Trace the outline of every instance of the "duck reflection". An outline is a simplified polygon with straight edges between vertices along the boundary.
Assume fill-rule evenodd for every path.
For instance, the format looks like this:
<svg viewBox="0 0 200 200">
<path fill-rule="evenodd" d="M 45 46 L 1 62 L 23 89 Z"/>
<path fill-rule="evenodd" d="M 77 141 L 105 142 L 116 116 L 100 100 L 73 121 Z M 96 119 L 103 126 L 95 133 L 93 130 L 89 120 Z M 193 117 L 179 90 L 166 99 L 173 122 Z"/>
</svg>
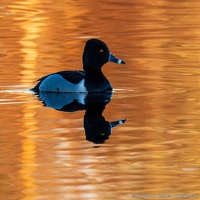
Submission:
<svg viewBox="0 0 200 200">
<path fill-rule="evenodd" d="M 86 110 L 84 117 L 84 126 L 86 137 L 87 140 L 97 144 L 103 143 L 108 139 L 112 132 L 112 128 L 120 124 L 124 124 L 126 120 L 119 120 L 111 122 L 106 121 L 102 114 L 106 106 L 111 100 L 112 92 L 106 93 L 93 93 L 89 94 L 85 93 L 54 93 L 40 92 L 38 95 L 39 99 L 42 101 L 44 106 L 52 107 L 53 108 L 60 111 L 69 112 L 74 112 L 80 110 Z"/>
</svg>

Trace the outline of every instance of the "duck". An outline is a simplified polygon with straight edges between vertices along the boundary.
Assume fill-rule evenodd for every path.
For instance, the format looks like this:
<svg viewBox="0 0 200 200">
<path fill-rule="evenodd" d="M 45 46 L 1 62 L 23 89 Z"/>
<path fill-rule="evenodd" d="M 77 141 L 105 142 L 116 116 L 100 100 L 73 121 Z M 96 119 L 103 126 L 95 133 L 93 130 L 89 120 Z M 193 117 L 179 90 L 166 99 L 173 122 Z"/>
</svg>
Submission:
<svg viewBox="0 0 200 200">
<path fill-rule="evenodd" d="M 125 64 L 124 60 L 119 59 L 112 54 L 109 49 L 107 45 L 102 41 L 98 39 L 92 38 L 87 41 L 85 45 L 82 57 L 83 66 L 83 70 L 61 71 L 47 75 L 37 80 L 38 83 L 31 90 L 36 93 L 45 92 L 68 93 L 99 93 L 103 92 L 112 91 L 112 87 L 110 83 L 103 73 L 102 70 L 102 66 L 108 62 L 113 62 L 119 64 Z"/>
</svg>

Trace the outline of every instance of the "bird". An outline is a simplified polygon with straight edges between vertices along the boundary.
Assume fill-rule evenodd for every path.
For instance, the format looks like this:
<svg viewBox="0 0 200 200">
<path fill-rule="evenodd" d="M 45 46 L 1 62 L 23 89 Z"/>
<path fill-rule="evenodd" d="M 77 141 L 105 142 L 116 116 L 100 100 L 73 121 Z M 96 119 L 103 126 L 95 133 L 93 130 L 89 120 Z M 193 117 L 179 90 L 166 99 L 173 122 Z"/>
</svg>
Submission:
<svg viewBox="0 0 200 200">
<path fill-rule="evenodd" d="M 31 90 L 36 93 L 45 92 L 68 93 L 99 93 L 103 92 L 112 91 L 112 87 L 110 83 L 103 73 L 102 71 L 102 67 L 105 63 L 109 62 L 113 62 L 119 64 L 125 64 L 124 60 L 119 59 L 112 54 L 109 49 L 107 45 L 102 41 L 98 39 L 92 38 L 87 41 L 85 45 L 82 57 L 83 66 L 83 70 L 79 70 L 61 71 L 47 75 L 37 80 L 38 83 Z"/>
</svg>

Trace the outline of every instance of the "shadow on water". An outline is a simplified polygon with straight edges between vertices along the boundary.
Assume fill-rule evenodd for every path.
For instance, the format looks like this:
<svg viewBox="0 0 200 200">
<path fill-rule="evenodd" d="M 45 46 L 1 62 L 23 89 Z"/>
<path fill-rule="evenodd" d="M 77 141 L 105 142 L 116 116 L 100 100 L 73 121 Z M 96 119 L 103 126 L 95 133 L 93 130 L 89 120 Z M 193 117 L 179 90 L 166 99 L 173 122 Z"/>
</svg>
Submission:
<svg viewBox="0 0 200 200">
<path fill-rule="evenodd" d="M 44 106 L 50 107 L 55 109 L 59 111 L 68 112 L 75 112 L 81 110 L 85 110 L 84 121 L 84 125 L 86 140 L 90 141 L 96 144 L 100 144 L 105 142 L 108 139 L 112 132 L 112 128 L 116 127 L 117 125 L 122 124 L 126 122 L 126 120 L 120 120 L 109 122 L 104 118 L 102 114 L 106 106 L 111 100 L 112 92 L 106 93 L 94 93 L 90 94 L 82 93 L 56 93 L 40 92 L 38 95 L 39 100 L 41 100 Z"/>
</svg>

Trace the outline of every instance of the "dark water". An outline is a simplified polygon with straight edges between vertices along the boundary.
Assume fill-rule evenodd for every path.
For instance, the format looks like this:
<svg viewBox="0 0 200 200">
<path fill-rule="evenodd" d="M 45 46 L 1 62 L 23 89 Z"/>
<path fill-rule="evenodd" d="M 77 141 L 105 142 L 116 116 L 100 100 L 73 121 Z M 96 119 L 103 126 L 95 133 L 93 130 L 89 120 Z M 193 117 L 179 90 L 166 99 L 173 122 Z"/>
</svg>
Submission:
<svg viewBox="0 0 200 200">
<path fill-rule="evenodd" d="M 195 199 L 200 199 L 200 157 L 200 91 L 200 5 L 198 0 L 188 1 L 184 0 L 180 1 L 164 0 L 153 1 L 143 0 L 122 2 L 118 0 L 100 1 L 51 1 L 29 0 L 25 1 L 1 0 L 0 8 L 0 125 L 0 200 L 44 200 L 87 199 L 93 200 L 114 199 L 126 200 L 133 199 L 144 199 L 144 195 L 155 195 L 149 198 L 164 199 L 157 195 L 166 194 L 165 199 L 184 197 L 172 195 L 186 194 Z M 110 101 L 103 110 L 103 114 L 93 117 L 110 122 L 124 119 L 128 121 L 113 128 L 111 134 L 104 144 L 96 144 L 88 140 L 84 126 L 84 120 L 93 120 L 85 115 L 85 110 L 74 112 L 64 112 L 52 108 L 43 106 L 41 101 L 32 93 L 27 90 L 35 85 L 31 83 L 46 74 L 62 70 L 82 69 L 81 57 L 84 45 L 87 39 L 92 37 L 99 38 L 106 42 L 114 55 L 126 61 L 126 65 L 117 65 L 109 63 L 104 66 L 103 71 L 112 84 L 114 91 Z M 63 97 L 54 97 L 59 99 Z"/>
</svg>

